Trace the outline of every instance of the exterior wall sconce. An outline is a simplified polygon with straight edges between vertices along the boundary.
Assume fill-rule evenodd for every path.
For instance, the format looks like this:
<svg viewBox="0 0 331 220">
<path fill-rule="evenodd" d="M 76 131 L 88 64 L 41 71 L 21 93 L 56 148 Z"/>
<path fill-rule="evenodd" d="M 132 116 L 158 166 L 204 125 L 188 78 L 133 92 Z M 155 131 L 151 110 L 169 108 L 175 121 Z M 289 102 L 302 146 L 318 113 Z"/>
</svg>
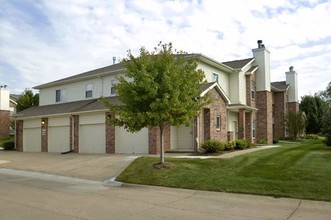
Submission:
<svg viewBox="0 0 331 220">
<path fill-rule="evenodd" d="M 43 126 L 45 124 L 45 120 L 42 120 L 41 123 Z"/>
</svg>

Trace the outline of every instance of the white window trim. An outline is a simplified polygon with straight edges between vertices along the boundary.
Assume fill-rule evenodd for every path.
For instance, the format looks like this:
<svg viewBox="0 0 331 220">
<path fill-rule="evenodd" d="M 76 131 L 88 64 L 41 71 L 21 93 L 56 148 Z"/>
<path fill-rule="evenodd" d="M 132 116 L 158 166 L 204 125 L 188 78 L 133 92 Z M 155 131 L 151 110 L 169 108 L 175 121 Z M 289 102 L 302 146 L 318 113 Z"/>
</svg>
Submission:
<svg viewBox="0 0 331 220">
<path fill-rule="evenodd" d="M 85 97 L 87 99 L 93 98 L 93 88 L 94 88 L 93 84 L 86 84 Z M 87 92 L 90 92 L 91 90 L 91 96 L 89 97 L 87 97 Z"/>
<path fill-rule="evenodd" d="M 55 92 L 55 102 L 58 103 L 66 102 L 67 99 L 66 94 L 66 89 L 64 88 L 60 89 L 56 89 Z M 60 91 L 60 94 L 59 101 L 57 101 L 57 91 Z"/>
<path fill-rule="evenodd" d="M 219 74 L 214 72 L 213 73 L 213 81 L 219 83 Z"/>
<path fill-rule="evenodd" d="M 256 137 L 256 120 L 253 120 L 252 123 L 252 138 L 255 139 Z"/>
<path fill-rule="evenodd" d="M 221 116 L 216 116 L 216 130 L 219 130 L 217 131 L 221 130 Z"/>
<path fill-rule="evenodd" d="M 113 80 L 111 80 L 110 95 L 112 96 L 116 96 L 117 95 L 115 88 L 113 87 L 119 83 L 119 80 L 115 79 Z M 112 89 L 114 89 L 115 91 L 113 94 Z"/>
</svg>

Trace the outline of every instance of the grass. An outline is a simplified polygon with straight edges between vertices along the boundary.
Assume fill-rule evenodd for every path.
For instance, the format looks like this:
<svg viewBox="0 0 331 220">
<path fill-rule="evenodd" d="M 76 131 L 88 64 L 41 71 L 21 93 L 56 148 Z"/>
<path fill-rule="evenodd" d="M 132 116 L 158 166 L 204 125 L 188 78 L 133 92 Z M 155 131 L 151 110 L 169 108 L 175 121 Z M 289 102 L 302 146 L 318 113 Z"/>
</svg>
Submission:
<svg viewBox="0 0 331 220">
<path fill-rule="evenodd" d="M 320 140 L 306 140 L 292 144 L 282 144 L 281 147 L 238 156 L 231 159 L 187 159 L 165 158 L 169 164 L 168 168 L 160 169 L 153 168 L 153 164 L 157 163 L 160 159 L 153 157 L 141 157 L 136 160 L 122 173 L 115 180 L 130 183 L 162 186 L 202 190 L 217 191 L 266 195 L 277 197 L 287 197 L 305 199 L 331 201 L 331 149 L 324 146 Z"/>
</svg>

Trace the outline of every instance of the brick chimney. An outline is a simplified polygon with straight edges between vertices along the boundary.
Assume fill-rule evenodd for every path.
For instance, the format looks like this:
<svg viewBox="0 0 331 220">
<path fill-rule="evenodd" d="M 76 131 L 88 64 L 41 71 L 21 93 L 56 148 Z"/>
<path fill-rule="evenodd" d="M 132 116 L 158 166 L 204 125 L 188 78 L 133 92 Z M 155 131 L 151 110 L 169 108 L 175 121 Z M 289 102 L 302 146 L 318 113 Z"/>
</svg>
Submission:
<svg viewBox="0 0 331 220">
<path fill-rule="evenodd" d="M 262 141 L 262 140 L 267 142 L 267 144 L 272 144 L 273 140 L 272 107 L 272 98 L 270 76 L 270 54 L 269 50 L 267 50 L 261 40 L 257 40 L 258 47 L 252 50 L 255 60 L 255 64 L 252 65 L 258 65 L 258 69 L 256 72 L 256 106 L 258 110 L 257 112 L 256 127 L 256 136 L 257 142 Z"/>
</svg>

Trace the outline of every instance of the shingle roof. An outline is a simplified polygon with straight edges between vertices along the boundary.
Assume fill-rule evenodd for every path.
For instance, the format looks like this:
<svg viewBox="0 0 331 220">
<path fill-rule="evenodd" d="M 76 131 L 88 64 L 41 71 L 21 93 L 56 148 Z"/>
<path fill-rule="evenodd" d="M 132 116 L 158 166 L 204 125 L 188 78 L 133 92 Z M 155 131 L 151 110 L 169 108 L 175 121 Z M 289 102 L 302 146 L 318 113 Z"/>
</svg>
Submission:
<svg viewBox="0 0 331 220">
<path fill-rule="evenodd" d="M 281 81 L 277 82 L 272 82 L 271 85 L 272 89 L 276 90 L 277 91 L 286 91 L 288 89 L 289 85 L 285 83 L 287 82 L 285 81 Z"/>
<path fill-rule="evenodd" d="M 253 60 L 255 59 L 253 58 L 246 58 L 248 59 L 236 60 L 232 61 L 222 62 L 222 64 L 226 65 L 234 69 L 238 69 L 242 68 L 246 65 Z"/>
<path fill-rule="evenodd" d="M 107 110 L 107 108 L 98 100 L 100 99 L 90 99 L 92 100 L 87 100 L 71 102 L 58 104 L 39 106 L 32 107 L 28 109 L 21 111 L 14 116 L 20 118 L 23 117 L 46 116 L 61 114 L 68 114 L 81 112 L 85 112 L 99 110 Z M 106 98 L 110 103 L 115 104 L 120 104 L 120 102 L 117 97 L 109 97 L 107 98 Z"/>
<path fill-rule="evenodd" d="M 120 71 L 125 69 L 121 63 L 117 63 L 112 65 L 96 69 L 79 74 L 68 77 L 58 80 L 43 84 L 39 85 L 33 88 L 38 89 L 43 88 L 53 84 L 61 84 L 62 82 L 74 80 L 78 80 L 82 78 L 86 78 L 95 76 L 106 73 L 113 72 L 115 74 L 119 73 L 116 71 Z"/>
<path fill-rule="evenodd" d="M 18 99 L 22 96 L 20 95 L 14 94 L 10 94 L 10 99 L 16 102 L 18 101 Z"/>
</svg>

